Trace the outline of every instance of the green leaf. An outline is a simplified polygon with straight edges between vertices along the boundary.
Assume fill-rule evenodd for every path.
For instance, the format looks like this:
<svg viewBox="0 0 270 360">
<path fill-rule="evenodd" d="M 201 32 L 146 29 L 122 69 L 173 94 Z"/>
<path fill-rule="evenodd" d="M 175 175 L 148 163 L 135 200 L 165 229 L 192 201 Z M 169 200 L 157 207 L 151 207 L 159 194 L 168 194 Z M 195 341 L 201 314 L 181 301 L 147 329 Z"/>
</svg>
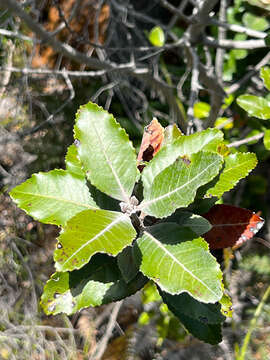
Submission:
<svg viewBox="0 0 270 360">
<path fill-rule="evenodd" d="M 261 67 L 260 73 L 260 77 L 263 79 L 265 87 L 270 91 L 270 68 L 268 67 L 263 67 L 262 69 Z"/>
<path fill-rule="evenodd" d="M 167 146 L 165 145 L 171 144 L 182 136 L 183 136 L 182 132 L 181 131 L 177 126 L 178 125 L 174 124 L 166 127 L 164 131 L 164 139 L 162 145 L 163 146 Z"/>
<path fill-rule="evenodd" d="M 202 102 L 198 102 L 194 104 L 194 116 L 199 119 L 207 118 L 209 115 L 211 108 L 211 107 L 208 103 Z"/>
<path fill-rule="evenodd" d="M 111 211 L 97 209 L 95 210 L 86 210 L 78 214 L 69 220 L 66 225 L 58 240 L 57 248 L 54 254 L 55 266 L 57 271 L 66 271 L 80 268 L 86 264 L 95 253 L 101 252 L 105 252 L 111 255 L 116 255 L 125 247 L 131 244 L 136 235 L 136 232 L 132 225 L 129 217 L 125 214 Z"/>
<path fill-rule="evenodd" d="M 267 150 L 270 150 L 270 131 L 268 128 L 266 131 L 265 129 L 264 136 L 264 140 L 263 138 L 264 145 Z"/>
<path fill-rule="evenodd" d="M 207 190 L 207 195 L 221 197 L 223 193 L 232 189 L 239 181 L 241 179 L 247 176 L 251 170 L 253 170 L 257 164 L 257 159 L 255 153 L 234 153 L 236 154 L 231 154 L 225 158 L 224 168 L 214 186 Z"/>
<path fill-rule="evenodd" d="M 148 277 L 158 284 L 161 289 L 172 294 L 179 294 L 183 292 L 187 292 L 193 297 L 201 302 L 212 303 L 217 302 L 222 296 L 222 286 L 221 282 L 222 276 L 219 266 L 214 257 L 209 253 L 207 244 L 202 238 L 192 239 L 192 232 L 174 223 L 159 224 L 147 229 L 137 241 L 135 246 L 141 258 L 140 269 L 144 275 Z"/>
<path fill-rule="evenodd" d="M 55 272 L 45 286 L 41 300 L 41 304 L 46 314 L 57 314 L 63 312 L 69 315 L 74 313 L 86 307 L 93 306 L 97 306 L 120 300 L 135 293 L 143 287 L 148 280 L 140 273 L 131 281 L 126 283 L 122 276 L 118 268 L 116 259 L 104 254 L 98 254 L 93 257 L 89 263 L 79 270 L 68 272 Z"/>
<path fill-rule="evenodd" d="M 122 276 L 127 283 L 133 279 L 138 273 L 139 271 L 139 267 L 135 257 L 134 251 L 132 246 L 126 246 L 122 251 L 117 257 L 117 263 L 122 275 Z"/>
<path fill-rule="evenodd" d="M 219 147 L 223 140 L 223 134 L 220 130 L 214 129 L 208 129 L 201 132 L 196 133 L 188 136 L 182 136 L 174 142 L 162 147 L 161 149 L 144 169 L 142 175 L 143 184 L 145 189 L 151 187 L 153 182 L 154 178 L 166 168 L 170 165 L 174 163 L 179 156 L 188 156 L 201 150 L 217 152 Z"/>
<path fill-rule="evenodd" d="M 101 191 L 116 199 L 128 202 L 133 190 L 138 174 L 135 151 L 126 133 L 115 120 L 113 116 L 94 103 L 88 103 L 80 108 L 76 117 L 76 124 L 74 128 L 75 136 L 80 142 L 78 149 L 78 153 L 84 169 L 90 182 Z"/>
<path fill-rule="evenodd" d="M 68 147 L 68 150 L 65 158 L 66 168 L 69 172 L 76 176 L 83 177 L 85 177 L 85 174 L 82 169 L 82 165 L 79 159 L 78 158 L 78 152 L 76 147 L 73 143 L 72 145 Z"/>
<path fill-rule="evenodd" d="M 140 209 L 147 214 L 153 216 L 160 218 L 171 215 L 177 208 L 188 206 L 194 200 L 197 189 L 211 180 L 217 175 L 222 165 L 223 160 L 220 155 L 213 153 L 202 151 L 189 156 L 177 159 L 175 163 L 164 170 L 156 176 L 151 187 L 146 187 L 144 190 L 144 200 L 140 205 Z"/>
<path fill-rule="evenodd" d="M 224 293 L 222 297 L 219 301 L 219 302 L 221 306 L 221 313 L 226 317 L 232 317 L 233 312 L 232 307 L 232 303 L 231 299 L 228 295 Z"/>
<path fill-rule="evenodd" d="M 160 291 L 160 295 L 161 295 L 164 302 L 168 305 L 169 309 L 174 308 L 172 309 L 177 309 L 177 313 L 181 313 L 187 316 L 205 324 L 216 324 L 221 323 L 225 321 L 225 317 L 221 314 L 221 306 L 219 303 L 211 304 L 207 304 L 196 300 L 188 294 L 184 293 L 179 295 L 172 295 L 167 293 L 163 291 Z"/>
<path fill-rule="evenodd" d="M 232 129 L 233 127 L 233 118 L 220 117 L 216 119 L 214 126 L 218 128 L 218 127 L 221 128 L 221 127 L 225 129 L 226 130 Z"/>
<path fill-rule="evenodd" d="M 180 312 L 178 307 L 174 307 L 175 304 L 171 304 L 167 306 L 171 311 L 181 322 L 187 331 L 197 338 L 212 345 L 218 344 L 222 339 L 221 324 L 206 324 L 193 318 L 187 316 L 181 312 Z"/>
<path fill-rule="evenodd" d="M 237 101 L 238 105 L 248 112 L 249 115 L 252 116 L 265 120 L 270 118 L 270 102 L 269 102 L 265 99 L 264 98 L 252 95 L 242 95 L 237 98 Z"/>
<path fill-rule="evenodd" d="M 163 29 L 159 26 L 155 26 L 150 32 L 149 36 L 149 40 L 151 44 L 157 47 L 161 47 L 164 45 L 165 41 L 165 37 Z"/>
<path fill-rule="evenodd" d="M 259 31 L 264 31 L 269 27 L 269 23 L 265 17 L 261 16 L 257 16 L 251 13 L 247 12 L 243 15 L 242 20 L 245 26 L 251 29 Z"/>
<path fill-rule="evenodd" d="M 199 215 L 191 213 L 191 212 L 179 210 L 175 210 L 177 211 L 165 220 L 168 222 L 175 222 L 180 225 L 184 227 L 188 227 L 189 228 L 198 236 L 207 232 L 211 230 L 212 227 L 210 223 L 203 217 Z"/>
<path fill-rule="evenodd" d="M 32 175 L 32 177 L 25 182 L 13 189 L 10 193 L 10 195 L 20 208 L 24 210 L 35 219 L 45 223 L 60 225 L 64 225 L 68 220 L 76 214 L 86 209 L 90 209 L 97 208 L 97 206 L 91 197 L 87 186 L 84 179 L 81 178 L 72 174 L 68 171 L 62 170 L 54 170 L 47 173 L 40 173 Z"/>
</svg>

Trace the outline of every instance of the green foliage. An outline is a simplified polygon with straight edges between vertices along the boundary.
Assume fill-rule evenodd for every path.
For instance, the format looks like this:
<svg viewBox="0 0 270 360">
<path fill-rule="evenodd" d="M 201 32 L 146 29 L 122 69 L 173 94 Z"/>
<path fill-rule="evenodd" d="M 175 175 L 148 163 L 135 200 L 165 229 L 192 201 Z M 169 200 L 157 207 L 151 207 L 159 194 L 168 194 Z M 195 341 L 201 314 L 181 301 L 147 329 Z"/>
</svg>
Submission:
<svg viewBox="0 0 270 360">
<path fill-rule="evenodd" d="M 212 196 L 221 197 L 225 192 L 230 190 L 237 184 L 239 180 L 247 176 L 250 171 L 256 167 L 257 163 L 257 159 L 254 153 L 236 153 L 235 154 L 231 154 L 226 157 L 223 170 L 216 182 L 214 186 L 207 190 L 207 195 Z"/>
<path fill-rule="evenodd" d="M 253 95 L 242 95 L 237 98 L 237 102 L 239 106 L 243 108 L 250 116 L 253 116 L 258 118 L 264 120 L 270 119 L 270 102 L 265 99 L 261 97 Z"/>
<path fill-rule="evenodd" d="M 68 171 L 56 169 L 47 173 L 41 173 L 35 174 L 28 180 L 11 191 L 10 194 L 13 199 L 17 204 L 21 208 L 34 218 L 45 223 L 60 225 L 63 225 L 72 217 L 83 210 L 97 208 L 97 206 L 91 196 L 84 178 L 79 177 Z"/>
<path fill-rule="evenodd" d="M 265 87 L 270 91 L 270 68 L 268 67 L 262 67 L 260 71 L 260 75 L 264 82 Z"/>
<path fill-rule="evenodd" d="M 243 17 L 242 19 L 245 26 L 254 30 L 260 31 L 264 31 L 269 27 L 269 23 L 266 18 L 265 18 L 261 16 L 257 16 L 251 13 L 247 12 L 243 15 Z"/>
<path fill-rule="evenodd" d="M 190 230 L 173 223 L 155 225 L 145 231 L 142 236 L 137 241 L 138 252 L 137 256 L 141 264 L 140 269 L 146 276 L 156 282 L 163 290 L 173 294 L 178 294 L 186 291 L 191 294 L 194 298 L 204 302 L 216 302 L 222 297 L 222 289 L 221 282 L 222 274 L 216 261 L 208 251 L 208 247 L 202 238 L 194 238 L 197 236 Z M 182 239 L 181 243 L 178 239 Z"/>
<path fill-rule="evenodd" d="M 157 47 L 160 47 L 164 45 L 165 41 L 165 37 L 164 32 L 160 26 L 155 26 L 150 32 L 148 37 L 151 44 Z"/>
<path fill-rule="evenodd" d="M 210 129 L 187 136 L 183 135 L 175 125 L 165 128 L 165 139 L 161 149 L 145 167 L 141 175 L 138 171 L 135 151 L 126 133 L 110 114 L 95 104 L 90 103 L 80 108 L 77 114 L 74 135 L 78 145 L 69 147 L 66 157 L 66 169 L 37 174 L 11 191 L 11 196 L 22 209 L 39 221 L 62 226 L 54 254 L 55 266 L 57 271 L 45 285 L 41 303 L 47 315 L 63 312 L 70 314 L 89 306 L 97 306 L 122 299 L 138 291 L 151 279 L 158 286 L 163 300 L 189 331 L 200 339 L 213 344 L 221 341 L 221 323 L 229 313 L 230 303 L 224 293 L 221 268 L 209 251 L 208 245 L 201 236 L 211 228 L 207 220 L 184 209 L 196 200 L 194 207 L 199 213 L 198 203 L 207 201 L 213 204 L 213 199 L 204 199 L 211 193 L 219 196 L 230 189 L 256 165 L 256 158 L 253 153 L 230 153 L 223 141 L 223 133 L 216 129 Z M 153 216 L 154 220 L 146 225 L 147 214 Z M 138 183 L 143 186 L 143 195 L 139 188 Z M 183 302 L 189 305 L 181 306 Z"/>
</svg>

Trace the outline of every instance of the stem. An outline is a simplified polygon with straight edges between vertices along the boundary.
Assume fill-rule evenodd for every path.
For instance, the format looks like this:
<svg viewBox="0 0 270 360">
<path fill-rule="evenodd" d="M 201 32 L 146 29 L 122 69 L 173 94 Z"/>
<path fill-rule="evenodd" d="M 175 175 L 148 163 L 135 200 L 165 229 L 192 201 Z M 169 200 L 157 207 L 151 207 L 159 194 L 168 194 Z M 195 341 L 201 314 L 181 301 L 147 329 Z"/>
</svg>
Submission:
<svg viewBox="0 0 270 360">
<path fill-rule="evenodd" d="M 241 145 L 249 143 L 249 142 L 261 139 L 264 135 L 264 132 L 262 132 L 258 134 L 241 140 L 237 141 L 234 142 L 227 145 L 227 147 L 239 147 Z"/>
<path fill-rule="evenodd" d="M 269 285 L 264 294 L 258 306 L 257 307 L 253 317 L 250 322 L 248 331 L 246 335 L 242 346 L 240 352 L 240 354 L 241 355 L 237 356 L 236 360 L 244 360 L 245 358 L 246 353 L 248 345 L 249 344 L 251 335 L 256 326 L 257 321 L 267 300 L 270 294 L 270 285 Z"/>
</svg>

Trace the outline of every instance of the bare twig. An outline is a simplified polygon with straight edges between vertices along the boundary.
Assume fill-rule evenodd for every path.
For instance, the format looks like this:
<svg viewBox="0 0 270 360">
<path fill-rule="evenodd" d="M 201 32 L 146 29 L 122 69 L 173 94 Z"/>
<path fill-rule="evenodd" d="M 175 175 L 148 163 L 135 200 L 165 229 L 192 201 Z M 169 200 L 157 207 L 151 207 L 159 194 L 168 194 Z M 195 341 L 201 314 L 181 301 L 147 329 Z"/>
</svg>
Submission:
<svg viewBox="0 0 270 360">
<path fill-rule="evenodd" d="M 260 68 L 264 66 L 269 63 L 270 59 L 270 52 L 268 52 L 264 58 L 250 71 L 242 78 L 238 81 L 229 87 L 226 91 L 227 94 L 230 94 L 235 92 L 241 88 L 250 78 L 260 70 Z"/>
<path fill-rule="evenodd" d="M 209 19 L 209 25 L 215 25 L 234 32 L 241 33 L 245 34 L 252 37 L 263 39 L 267 36 L 267 33 L 250 29 L 240 25 L 226 23 L 225 20 L 221 20 L 221 18 L 218 20 L 211 18 L 213 19 Z"/>
<path fill-rule="evenodd" d="M 105 351 L 110 338 L 112 334 L 113 330 L 116 325 L 116 320 L 119 312 L 123 302 L 122 300 L 114 305 L 110 318 L 106 331 L 103 337 L 99 343 L 97 345 L 97 352 L 93 358 L 93 360 L 100 360 L 102 357 Z"/>
<path fill-rule="evenodd" d="M 203 39 L 203 43 L 208 46 L 217 48 L 226 49 L 245 49 L 250 50 L 259 48 L 263 48 L 270 47 L 264 42 L 266 41 L 262 39 L 254 40 L 246 40 L 240 41 L 242 40 L 237 40 L 223 39 L 217 40 L 211 37 L 206 37 Z"/>
<path fill-rule="evenodd" d="M 264 135 L 264 132 L 262 132 L 258 134 L 241 140 L 237 141 L 234 142 L 227 145 L 229 148 L 232 147 L 239 147 L 240 145 L 247 144 L 252 141 L 256 141 L 261 139 Z"/>
<path fill-rule="evenodd" d="M 11 31 L 4 29 L 0 29 L 0 35 L 7 36 L 5 37 L 17 38 L 22 40 L 29 41 L 33 42 L 33 38 L 23 35 L 17 32 Z"/>
<path fill-rule="evenodd" d="M 219 82 L 222 83 L 223 70 L 224 50 L 225 49 L 218 48 L 216 52 L 215 67 L 215 71 Z M 227 8 L 226 10 L 227 1 L 225 0 L 221 0 L 220 2 L 219 19 L 220 21 L 225 22 L 226 20 L 226 16 Z M 218 27 L 218 41 L 224 40 L 226 37 L 226 29 L 222 27 Z"/>
<path fill-rule="evenodd" d="M 199 59 L 197 54 L 193 48 L 192 47 L 187 50 L 190 52 L 192 63 L 191 85 L 191 88 L 189 101 L 189 105 L 187 113 L 188 117 L 188 121 L 187 134 L 189 134 L 190 133 L 193 126 L 194 110 L 194 105 L 198 98 L 199 88 L 200 90 L 199 79 Z"/>
</svg>

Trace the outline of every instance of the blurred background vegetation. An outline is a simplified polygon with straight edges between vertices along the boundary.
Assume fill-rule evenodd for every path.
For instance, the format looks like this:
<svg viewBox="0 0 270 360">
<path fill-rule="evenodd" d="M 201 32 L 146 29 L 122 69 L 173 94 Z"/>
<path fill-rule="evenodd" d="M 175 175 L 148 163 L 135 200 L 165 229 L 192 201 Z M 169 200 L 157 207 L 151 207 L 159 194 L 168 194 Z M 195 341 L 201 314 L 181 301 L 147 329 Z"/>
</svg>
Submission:
<svg viewBox="0 0 270 360">
<path fill-rule="evenodd" d="M 0 277 L 0 359 L 104 359 L 150 360 L 155 359 L 236 359 L 255 311 L 270 281 L 270 224 L 269 220 L 270 186 L 270 148 L 265 135 L 270 128 L 270 123 L 250 116 L 238 106 L 236 100 L 239 95 L 247 93 L 261 96 L 270 101 L 270 96 L 259 75 L 260 68 L 270 63 L 270 2 L 266 0 L 204 0 L 156 0 L 148 1 L 100 0 L 0 0 Z M 52 254 L 58 232 L 57 227 L 39 224 L 14 205 L 8 195 L 9 189 L 25 180 L 31 173 L 63 167 L 66 148 L 73 142 L 72 129 L 77 108 L 90 100 L 98 103 L 111 112 L 126 130 L 138 150 L 143 130 L 155 115 L 163 126 L 176 122 L 187 135 L 211 126 L 222 129 L 227 143 L 231 143 L 241 151 L 255 151 L 259 161 L 257 168 L 232 191 L 224 196 L 224 202 L 261 212 L 267 222 L 258 236 L 233 253 L 229 251 L 224 252 L 225 282 L 233 302 L 234 316 L 225 322 L 223 342 L 216 346 L 206 345 L 191 337 L 167 309 L 151 285 L 122 303 L 87 309 L 71 317 L 64 316 L 46 317 L 39 305 L 39 299 L 45 282 L 53 271 Z M 258 319 L 246 355 L 246 359 L 270 360 L 270 304 L 268 299 Z"/>
</svg>

